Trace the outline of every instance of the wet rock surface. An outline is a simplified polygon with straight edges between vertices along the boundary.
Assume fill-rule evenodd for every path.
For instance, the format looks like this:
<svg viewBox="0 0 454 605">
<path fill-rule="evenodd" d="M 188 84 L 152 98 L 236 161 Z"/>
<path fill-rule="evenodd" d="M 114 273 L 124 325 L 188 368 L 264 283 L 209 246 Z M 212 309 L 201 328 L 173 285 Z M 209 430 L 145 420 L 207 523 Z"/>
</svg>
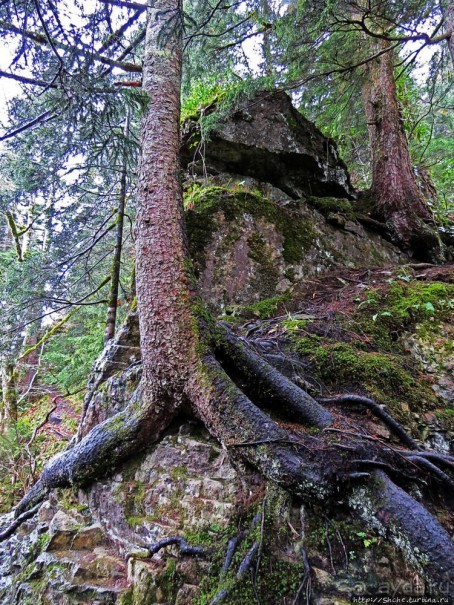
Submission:
<svg viewBox="0 0 454 605">
<path fill-rule="evenodd" d="M 165 537 L 181 534 L 189 528 L 195 531 L 205 526 L 225 524 L 235 509 L 235 503 L 241 496 L 242 485 L 237 473 L 220 447 L 204 433 L 202 439 L 197 434 L 196 426 L 183 423 L 176 433 L 167 435 L 153 450 L 118 471 L 112 480 L 99 481 L 81 496 L 86 501 L 112 542 L 125 554 L 133 547 L 148 547 L 153 543 Z"/>
<path fill-rule="evenodd" d="M 91 524 L 91 517 L 88 510 L 83 507 L 84 515 L 80 514 L 75 499 L 71 504 L 58 502 L 54 494 L 51 504 L 47 503 L 43 504 L 36 518 L 24 524 L 18 533 L 0 545 L 0 604 L 43 604 L 70 605 L 96 603 L 110 605 L 120 602 L 119 598 L 127 587 L 126 563 L 116 552 L 108 542 L 98 526 Z"/>
<path fill-rule="evenodd" d="M 283 191 L 254 179 L 235 179 L 227 188 L 228 178 L 224 175 L 201 183 L 195 194 L 188 197 L 190 205 L 186 215 L 191 249 L 203 299 L 215 309 L 237 304 L 251 304 L 261 299 L 281 294 L 296 284 L 321 275 L 337 267 L 347 268 L 374 267 L 407 262 L 409 258 L 393 245 L 352 218 L 354 214 L 348 202 L 336 213 L 337 223 L 333 225 L 332 212 L 323 213 L 307 201 L 293 202 Z M 330 197 L 326 204 L 335 206 L 337 202 Z"/>
</svg>

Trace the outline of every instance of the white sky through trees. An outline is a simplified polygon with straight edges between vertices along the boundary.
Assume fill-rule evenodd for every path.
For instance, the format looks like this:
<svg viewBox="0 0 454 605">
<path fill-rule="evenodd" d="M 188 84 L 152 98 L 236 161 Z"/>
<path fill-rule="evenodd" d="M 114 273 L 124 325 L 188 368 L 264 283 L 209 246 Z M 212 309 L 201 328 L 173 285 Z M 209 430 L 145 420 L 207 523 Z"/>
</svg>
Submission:
<svg viewBox="0 0 454 605">
<path fill-rule="evenodd" d="M 20 83 L 6 78 L 0 78 L 0 120 L 1 130 L 5 131 L 13 125 L 7 123 L 7 106 L 10 99 L 21 94 L 22 88 Z M 263 34 L 257 35 L 242 42 L 242 49 L 247 59 L 248 65 L 253 75 L 258 75 L 263 58 L 262 50 Z M 59 15 L 63 26 L 69 29 L 84 26 L 84 19 L 73 0 L 62 0 L 59 4 Z M 430 59 L 437 50 L 437 46 L 427 46 L 419 52 L 418 59 L 411 73 L 421 85 L 428 76 Z M 20 40 L 12 36 L 4 43 L 0 56 L 0 70 L 9 71 Z M 273 10 L 281 15 L 285 13 L 289 5 L 293 3 L 286 0 L 277 0 L 273 5 Z M 112 23 L 115 28 L 121 23 L 121 18 L 126 12 L 122 9 L 112 6 Z M 402 47 L 401 52 L 403 56 L 416 51 L 421 44 L 417 42 L 409 42 Z M 89 15 L 95 11 L 97 0 L 88 0 L 83 3 L 83 15 Z M 433 29 L 433 25 L 429 19 L 417 28 L 423 33 L 430 34 Z M 244 1 L 238 8 L 239 13 L 250 10 L 249 5 Z M 33 71 L 21 68 L 20 75 L 33 77 Z M 244 72 L 245 66 L 239 70 Z M 31 91 L 33 86 L 28 87 Z"/>
</svg>

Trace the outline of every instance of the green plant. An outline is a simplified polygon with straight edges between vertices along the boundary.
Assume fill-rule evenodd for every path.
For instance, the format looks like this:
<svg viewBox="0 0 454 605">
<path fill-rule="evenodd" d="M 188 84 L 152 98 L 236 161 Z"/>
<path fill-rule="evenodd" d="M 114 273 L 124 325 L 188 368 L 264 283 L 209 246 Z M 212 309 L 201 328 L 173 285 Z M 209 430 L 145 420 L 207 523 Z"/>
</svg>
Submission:
<svg viewBox="0 0 454 605">
<path fill-rule="evenodd" d="M 356 534 L 362 541 L 366 549 L 378 543 L 379 539 L 376 537 L 366 533 L 362 531 L 358 532 L 356 532 Z"/>
<path fill-rule="evenodd" d="M 219 78 L 215 75 L 211 75 L 203 79 L 196 80 L 192 84 L 188 94 L 183 96 L 181 110 L 181 121 L 192 119 L 199 119 L 205 110 L 221 99 L 223 94 L 223 90 L 219 83 Z"/>
</svg>

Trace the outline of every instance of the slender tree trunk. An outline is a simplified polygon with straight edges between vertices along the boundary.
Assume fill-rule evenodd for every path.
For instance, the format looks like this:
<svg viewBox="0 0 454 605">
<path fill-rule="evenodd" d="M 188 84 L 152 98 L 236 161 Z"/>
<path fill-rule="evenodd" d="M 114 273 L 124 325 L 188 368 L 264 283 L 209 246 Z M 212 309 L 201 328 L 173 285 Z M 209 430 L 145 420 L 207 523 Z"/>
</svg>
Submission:
<svg viewBox="0 0 454 605">
<path fill-rule="evenodd" d="M 2 406 L 0 412 L 0 429 L 2 433 L 6 431 L 17 422 L 17 376 L 15 363 L 6 363 L 1 372 L 2 386 Z"/>
<path fill-rule="evenodd" d="M 8 211 L 6 214 L 7 220 L 9 227 L 14 243 L 16 251 L 17 258 L 19 262 L 23 262 L 23 254 L 22 245 L 20 239 L 20 234 L 17 227 L 12 211 Z"/>
<path fill-rule="evenodd" d="M 445 30 L 449 35 L 447 42 L 452 62 L 454 65 L 454 4 L 451 0 L 447 0 L 447 5 L 445 10 L 444 10 Z"/>
<path fill-rule="evenodd" d="M 123 152 L 121 176 L 120 181 L 120 189 L 118 198 L 116 239 L 111 277 L 111 283 L 105 333 L 105 343 L 113 338 L 115 334 L 116 319 L 117 315 L 119 283 L 120 278 L 121 260 L 123 237 L 124 219 L 124 215 L 126 200 L 127 176 L 127 159 L 126 142 L 129 132 L 129 109 L 125 118 L 124 135 L 125 141 L 124 143 L 125 147 Z"/>
<path fill-rule="evenodd" d="M 418 185 L 412 165 L 398 100 L 394 74 L 393 51 L 389 50 L 376 59 L 367 64 L 362 93 L 370 140 L 372 157 L 372 178 L 371 195 L 377 215 L 386 222 L 392 237 L 396 243 L 423 259 L 432 259 L 439 254 L 439 239 L 433 224 L 433 219 L 426 201 Z M 370 42 L 374 54 L 389 47 L 389 42 L 382 40 Z"/>
<path fill-rule="evenodd" d="M 264 73 L 267 75 L 271 75 L 273 71 L 272 44 L 271 36 L 273 31 L 272 27 L 273 13 L 269 0 L 261 0 L 260 5 L 260 17 L 263 23 L 265 30 L 263 34 L 262 49 L 264 59 L 263 66 Z"/>
</svg>

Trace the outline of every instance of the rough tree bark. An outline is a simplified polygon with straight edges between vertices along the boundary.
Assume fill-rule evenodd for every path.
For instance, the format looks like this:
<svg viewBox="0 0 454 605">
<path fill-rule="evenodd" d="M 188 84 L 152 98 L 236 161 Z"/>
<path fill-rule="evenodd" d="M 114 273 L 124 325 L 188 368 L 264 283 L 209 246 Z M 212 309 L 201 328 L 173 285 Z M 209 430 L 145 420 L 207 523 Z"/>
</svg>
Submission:
<svg viewBox="0 0 454 605">
<path fill-rule="evenodd" d="M 451 0 L 447 0 L 446 6 L 444 10 L 445 30 L 449 35 L 447 42 L 452 62 L 454 65 L 454 4 Z"/>
<path fill-rule="evenodd" d="M 143 366 L 143 380 L 125 410 L 96 426 L 79 432 L 84 437 L 70 449 L 49 461 L 39 480 L 18 505 L 15 512 L 18 517 L 41 501 L 51 488 L 86 484 L 115 468 L 119 463 L 156 441 L 182 407 L 190 408 L 234 458 L 238 457 L 259 469 L 266 478 L 274 481 L 295 495 L 310 501 L 329 502 L 331 497 L 337 501 L 340 493 L 351 494 L 351 507 L 373 525 L 384 520 L 384 532 L 394 528 L 398 540 L 405 538 L 405 548 L 424 553 L 426 578 L 434 585 L 452 581 L 454 574 L 454 547 L 447 533 L 434 517 L 383 474 L 365 473 L 360 461 L 398 468 L 406 456 L 375 444 L 352 441 L 339 456 L 338 439 L 330 440 L 328 430 L 336 421 L 336 427 L 350 427 L 269 365 L 244 342 L 214 325 L 198 299 L 187 250 L 179 174 L 179 107 L 182 58 L 179 0 L 157 0 L 149 10 L 146 41 L 143 85 L 151 100 L 142 125 L 142 155 L 138 177 L 137 256 L 137 292 Z M 301 432 L 295 433 L 281 426 L 255 404 L 231 379 L 241 372 L 251 384 L 250 396 L 259 401 L 282 402 L 299 420 L 319 429 L 319 437 Z M 407 513 L 413 507 L 418 521 Z"/>
<path fill-rule="evenodd" d="M 368 127 L 372 157 L 372 175 L 371 196 L 375 211 L 379 218 L 385 221 L 393 239 L 399 245 L 412 251 L 415 256 L 424 260 L 441 260 L 442 255 L 439 238 L 427 203 L 419 186 L 413 169 L 399 105 L 394 74 L 394 57 L 390 42 L 383 40 L 369 40 L 372 55 L 387 50 L 377 58 L 367 63 L 362 89 L 362 96 Z"/>
</svg>

